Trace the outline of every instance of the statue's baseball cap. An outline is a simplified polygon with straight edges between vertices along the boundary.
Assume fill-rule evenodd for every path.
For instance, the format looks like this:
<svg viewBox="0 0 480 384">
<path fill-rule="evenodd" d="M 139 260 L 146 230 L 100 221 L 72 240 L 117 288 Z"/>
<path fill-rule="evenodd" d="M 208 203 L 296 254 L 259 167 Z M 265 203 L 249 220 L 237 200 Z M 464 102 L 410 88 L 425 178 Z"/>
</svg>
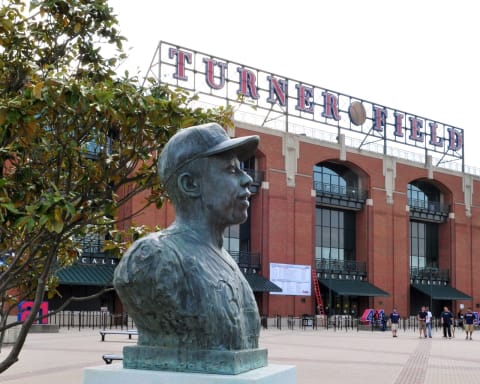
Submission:
<svg viewBox="0 0 480 384">
<path fill-rule="evenodd" d="M 232 151 L 237 155 L 239 160 L 242 161 L 247 159 L 254 155 L 259 143 L 259 137 L 256 135 L 234 138 L 230 138 L 223 127 L 215 123 L 208 123 L 178 130 L 170 139 L 163 149 L 159 157 L 158 164 L 158 173 L 162 183 L 166 186 L 168 182 L 175 173 L 187 164 L 197 159 Z"/>
</svg>

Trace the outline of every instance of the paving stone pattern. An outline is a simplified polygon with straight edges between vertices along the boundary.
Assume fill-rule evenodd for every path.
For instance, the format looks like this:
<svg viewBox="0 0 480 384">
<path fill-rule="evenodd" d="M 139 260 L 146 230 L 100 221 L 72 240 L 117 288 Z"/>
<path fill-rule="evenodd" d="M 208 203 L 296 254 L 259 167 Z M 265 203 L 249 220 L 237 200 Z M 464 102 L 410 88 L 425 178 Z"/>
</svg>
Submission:
<svg viewBox="0 0 480 384">
<path fill-rule="evenodd" d="M 297 384 L 339 383 L 358 384 L 386 383 L 401 384 L 452 384 L 470 382 L 480 382 L 480 331 L 474 333 L 472 341 L 466 340 L 463 331 L 457 331 L 455 339 L 443 339 L 439 331 L 435 332 L 432 339 L 420 339 L 417 332 L 400 330 L 398 338 L 393 338 L 390 332 L 322 329 L 281 329 L 270 328 L 261 332 L 260 347 L 268 347 L 269 363 L 295 365 L 297 369 Z M 28 338 L 19 362 L 7 371 L 0 375 L 0 384 L 52 384 L 57 383 L 82 384 L 83 367 L 104 365 L 102 355 L 106 353 L 120 354 L 124 345 L 135 345 L 136 337 L 130 340 L 124 335 L 110 335 L 103 343 L 98 330 L 67 330 L 61 329 L 59 334 L 31 334 Z M 1 350 L 0 359 L 9 351 L 8 347 Z M 122 364 L 117 361 L 112 364 Z"/>
</svg>

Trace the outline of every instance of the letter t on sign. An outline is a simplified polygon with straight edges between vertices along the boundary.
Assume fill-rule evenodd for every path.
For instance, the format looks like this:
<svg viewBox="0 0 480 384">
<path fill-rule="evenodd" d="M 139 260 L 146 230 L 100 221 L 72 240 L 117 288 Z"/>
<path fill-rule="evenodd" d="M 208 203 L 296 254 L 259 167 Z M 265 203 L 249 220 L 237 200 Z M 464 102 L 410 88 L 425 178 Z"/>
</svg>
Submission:
<svg viewBox="0 0 480 384">
<path fill-rule="evenodd" d="M 176 73 L 172 76 L 179 80 L 189 80 L 185 73 L 185 66 L 186 62 L 191 65 L 192 61 L 192 53 L 182 51 L 174 48 L 169 48 L 169 58 L 172 59 L 176 57 Z"/>
</svg>

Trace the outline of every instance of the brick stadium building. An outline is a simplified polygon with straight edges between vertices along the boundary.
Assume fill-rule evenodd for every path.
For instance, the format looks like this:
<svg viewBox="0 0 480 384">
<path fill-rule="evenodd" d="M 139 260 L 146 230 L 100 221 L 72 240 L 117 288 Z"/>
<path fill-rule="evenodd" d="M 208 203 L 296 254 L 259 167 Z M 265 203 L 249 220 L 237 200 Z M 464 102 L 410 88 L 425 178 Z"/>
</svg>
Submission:
<svg viewBox="0 0 480 384">
<path fill-rule="evenodd" d="M 444 305 L 455 307 L 462 303 L 468 306 L 480 301 L 480 261 L 473 256 L 480 245 L 480 201 L 466 195 L 476 187 L 480 189 L 480 182 L 469 175 L 447 171 L 389 157 L 360 151 L 294 134 L 287 134 L 237 122 L 235 136 L 257 134 L 261 137 L 260 146 L 254 161 L 255 194 L 251 197 L 250 221 L 226 233 L 225 245 L 248 274 L 255 273 L 266 279 L 265 286 L 253 285 L 261 313 L 282 315 L 312 313 L 316 307 L 314 289 L 308 296 L 272 294 L 268 292 L 271 263 L 312 266 L 319 280 L 323 305 L 334 312 L 361 314 L 365 308 L 391 308 L 396 306 L 402 314 L 415 313 L 422 304 L 429 304 L 431 295 L 434 313 L 439 313 Z M 173 219 L 173 210 L 168 207 L 157 212 L 146 212 L 141 221 L 145 224 L 166 227 Z"/>
<path fill-rule="evenodd" d="M 255 157 L 242 164 L 253 180 L 249 220 L 242 225 L 230 227 L 225 234 L 225 247 L 237 261 L 252 286 L 261 314 L 286 316 L 319 313 L 361 315 L 366 308 L 391 310 L 395 306 L 403 316 L 416 313 L 421 305 L 430 305 L 435 316 L 446 305 L 456 311 L 463 306 L 480 310 L 480 260 L 475 250 L 480 248 L 480 195 L 473 194 L 480 189 L 478 170 L 466 167 L 463 160 L 463 130 L 458 128 L 357 98 L 306 84 L 170 44 L 160 43 L 155 56 L 159 60 L 149 69 L 164 83 L 198 92 L 204 104 L 230 104 L 236 107 L 235 127 L 229 134 L 235 137 L 255 134 L 260 136 L 260 145 Z M 159 211 L 152 208 L 135 219 L 135 223 L 166 227 L 173 221 L 172 206 L 167 205 Z M 74 279 L 64 271 L 63 289 L 71 289 Z M 127 216 L 142 196 L 138 196 L 121 214 Z M 99 256 L 96 264 L 109 264 Z M 113 306 L 115 299 L 110 297 L 106 304 Z"/>
</svg>

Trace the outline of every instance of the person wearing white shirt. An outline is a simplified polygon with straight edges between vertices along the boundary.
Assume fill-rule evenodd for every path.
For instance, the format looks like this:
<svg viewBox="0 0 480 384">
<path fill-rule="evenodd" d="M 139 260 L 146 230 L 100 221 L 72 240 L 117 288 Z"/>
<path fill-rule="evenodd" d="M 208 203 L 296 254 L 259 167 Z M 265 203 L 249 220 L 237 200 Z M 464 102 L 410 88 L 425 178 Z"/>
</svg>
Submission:
<svg viewBox="0 0 480 384">
<path fill-rule="evenodd" d="M 426 318 L 426 323 L 427 335 L 425 335 L 425 339 L 428 335 L 429 338 L 432 338 L 432 323 L 431 325 L 432 314 L 428 306 L 426 308 L 427 315 Z"/>
</svg>

